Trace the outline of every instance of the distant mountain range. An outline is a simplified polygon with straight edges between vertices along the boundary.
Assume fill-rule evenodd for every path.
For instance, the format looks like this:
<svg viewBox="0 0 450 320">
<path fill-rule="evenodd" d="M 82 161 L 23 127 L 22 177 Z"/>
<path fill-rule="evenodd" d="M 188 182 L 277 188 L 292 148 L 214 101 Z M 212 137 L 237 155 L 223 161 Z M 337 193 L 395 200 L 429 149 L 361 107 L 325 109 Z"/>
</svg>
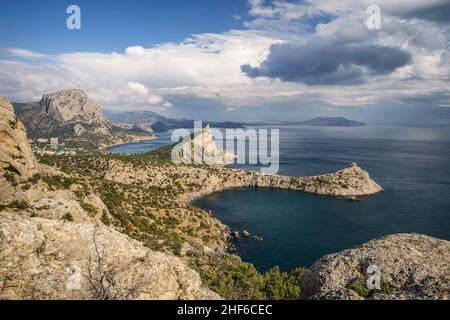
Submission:
<svg viewBox="0 0 450 320">
<path fill-rule="evenodd" d="M 194 120 L 168 118 L 151 111 L 134 111 L 124 112 L 104 111 L 105 116 L 112 122 L 119 126 L 128 129 L 142 130 L 150 132 L 165 132 L 172 129 L 181 128 L 192 128 L 194 125 Z M 211 127 L 218 128 L 241 128 L 250 125 L 291 125 L 322 126 L 353 127 L 366 125 L 364 123 L 351 120 L 341 117 L 317 117 L 312 119 L 303 121 L 262 122 L 233 122 L 227 121 L 223 122 L 209 121 L 204 121 L 205 123 L 209 123 Z"/>
<path fill-rule="evenodd" d="M 151 132 L 165 132 L 172 129 L 181 128 L 193 128 L 195 120 L 179 119 L 168 118 L 151 111 L 134 111 L 122 112 L 104 111 L 105 116 L 113 123 L 124 128 L 131 129 L 143 130 Z M 209 123 L 211 127 L 218 128 L 241 128 L 245 125 L 243 123 L 224 121 L 226 122 L 204 121 L 205 123 Z"/>
<path fill-rule="evenodd" d="M 313 126 L 327 126 L 348 127 L 354 127 L 363 126 L 366 124 L 364 123 L 347 119 L 343 117 L 317 117 L 312 119 L 304 121 L 293 122 L 289 122 L 289 123 L 298 125 Z"/>
</svg>

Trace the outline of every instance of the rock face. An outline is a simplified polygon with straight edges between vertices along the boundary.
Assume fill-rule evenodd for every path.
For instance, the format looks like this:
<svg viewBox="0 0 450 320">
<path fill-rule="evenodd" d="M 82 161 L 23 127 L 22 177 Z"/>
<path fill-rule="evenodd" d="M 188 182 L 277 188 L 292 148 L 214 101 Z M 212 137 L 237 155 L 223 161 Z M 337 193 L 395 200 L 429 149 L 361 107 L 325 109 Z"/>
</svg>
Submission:
<svg viewBox="0 0 450 320">
<path fill-rule="evenodd" d="M 7 174 L 13 175 L 20 179 L 27 179 L 35 174 L 39 171 L 37 162 L 32 152 L 27 139 L 26 131 L 21 121 L 19 121 L 14 113 L 13 107 L 9 101 L 2 97 L 0 97 L 0 175 L 3 176 Z"/>
<path fill-rule="evenodd" d="M 219 299 L 218 295 L 202 287 L 199 275 L 182 263 L 180 259 L 158 252 L 154 252 L 144 247 L 138 242 L 110 228 L 96 227 L 91 224 L 80 224 L 36 218 L 25 218 L 15 215 L 2 215 L 0 217 L 0 299 Z"/>
<path fill-rule="evenodd" d="M 187 164 L 196 163 L 204 163 L 210 165 L 226 165 L 232 163 L 236 156 L 232 153 L 227 152 L 221 148 L 218 148 L 214 140 L 212 130 L 209 125 L 206 125 L 201 132 L 191 137 L 189 136 L 175 146 L 172 151 L 172 157 L 176 157 L 179 164 L 183 163 Z"/>
<path fill-rule="evenodd" d="M 65 123 L 75 121 L 90 123 L 106 124 L 107 120 L 103 115 L 99 104 L 89 97 L 88 97 L 86 93 L 78 89 L 74 89 L 72 90 L 64 90 L 50 94 L 44 94 L 40 102 L 40 103 L 45 109 L 45 113 L 54 120 L 58 122 Z"/>
<path fill-rule="evenodd" d="M 74 127 L 74 134 L 78 137 L 79 137 L 85 134 L 87 131 L 82 125 L 77 123 Z"/>
<path fill-rule="evenodd" d="M 359 247 L 328 255 L 318 260 L 305 275 L 302 285 L 304 298 L 311 299 L 361 299 L 365 298 L 374 299 L 450 299 L 450 242 L 418 234 L 395 234 L 368 242 Z M 364 286 L 368 277 L 366 270 L 371 265 L 380 267 L 381 283 L 386 290 L 371 292 L 369 296 L 362 296 L 355 287 L 355 281 L 359 280 Z"/>
</svg>

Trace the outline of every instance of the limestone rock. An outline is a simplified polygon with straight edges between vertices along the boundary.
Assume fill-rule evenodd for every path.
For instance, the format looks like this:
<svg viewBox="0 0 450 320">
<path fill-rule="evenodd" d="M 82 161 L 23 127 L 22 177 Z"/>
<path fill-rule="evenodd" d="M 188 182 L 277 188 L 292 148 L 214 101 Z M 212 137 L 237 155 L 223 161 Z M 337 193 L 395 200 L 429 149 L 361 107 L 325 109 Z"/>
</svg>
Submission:
<svg viewBox="0 0 450 320">
<path fill-rule="evenodd" d="M 309 299 L 360 299 L 364 298 L 377 299 L 450 299 L 450 242 L 419 234 L 395 234 L 373 240 L 358 247 L 322 257 L 306 273 L 302 283 L 303 297 Z M 369 297 L 363 297 L 351 288 L 357 279 L 363 279 L 363 285 L 368 277 L 366 273 L 369 265 L 379 266 L 380 270 L 381 280 L 389 289 L 384 291 L 373 292 Z"/>
<path fill-rule="evenodd" d="M 181 142 L 174 146 L 172 153 L 172 155 L 177 157 L 177 162 L 186 164 L 197 163 L 203 163 L 209 165 L 226 165 L 232 163 L 236 157 L 236 155 L 228 152 L 217 146 L 213 137 L 213 132 L 209 125 L 207 125 L 201 131 L 192 137 L 188 136 Z"/>
<path fill-rule="evenodd" d="M 220 299 L 218 295 L 202 287 L 200 277 L 196 272 L 189 268 L 178 258 L 159 252 L 152 251 L 138 242 L 111 228 L 97 227 L 92 224 L 81 224 L 36 218 L 25 218 L 18 215 L 2 215 L 0 217 L 0 299 Z M 98 279 L 106 277 L 103 283 Z"/>
<path fill-rule="evenodd" d="M 107 123 L 106 119 L 103 115 L 99 104 L 89 97 L 87 95 L 84 91 L 77 89 L 70 90 L 64 90 L 50 94 L 44 94 L 40 102 L 40 103 L 45 109 L 45 113 L 54 120 L 61 123 L 66 123 L 72 121 L 79 121 L 89 123 Z"/>
<path fill-rule="evenodd" d="M 82 125 L 77 123 L 74 127 L 74 134 L 78 137 L 79 137 L 85 134 L 87 131 Z"/>
<path fill-rule="evenodd" d="M 0 96 L 0 176 L 4 176 L 6 174 L 12 174 L 18 178 L 25 180 L 39 172 L 38 164 L 32 152 L 27 139 L 26 131 L 21 121 L 16 116 L 10 102 L 4 98 Z"/>
</svg>

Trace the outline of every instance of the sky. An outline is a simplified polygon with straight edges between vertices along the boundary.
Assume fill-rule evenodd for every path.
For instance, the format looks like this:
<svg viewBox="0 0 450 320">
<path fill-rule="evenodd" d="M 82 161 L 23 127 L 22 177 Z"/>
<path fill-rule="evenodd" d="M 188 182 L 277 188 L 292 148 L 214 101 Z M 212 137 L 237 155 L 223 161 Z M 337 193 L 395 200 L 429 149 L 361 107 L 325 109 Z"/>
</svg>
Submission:
<svg viewBox="0 0 450 320">
<path fill-rule="evenodd" d="M 371 123 L 405 124 L 450 123 L 450 0 L 309 0 L 297 1 L 277 0 L 220 0 L 84 1 L 44 0 L 40 1 L 0 0 L 0 94 L 13 101 L 37 101 L 43 94 L 70 88 L 82 88 L 107 110 L 148 110 L 179 118 L 244 121 L 299 120 L 316 116 L 343 116 Z M 81 11 L 81 30 L 69 30 L 66 25 L 68 5 L 77 4 Z M 369 29 L 366 23 L 373 13 L 366 10 L 375 3 L 380 10 L 380 29 Z"/>
</svg>

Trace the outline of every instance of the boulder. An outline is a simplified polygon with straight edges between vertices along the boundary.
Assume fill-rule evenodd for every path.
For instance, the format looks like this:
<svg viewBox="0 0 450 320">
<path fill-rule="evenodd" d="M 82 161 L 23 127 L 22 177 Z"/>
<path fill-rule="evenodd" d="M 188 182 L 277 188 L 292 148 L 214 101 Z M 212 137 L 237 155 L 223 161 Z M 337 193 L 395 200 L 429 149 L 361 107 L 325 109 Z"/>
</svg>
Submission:
<svg viewBox="0 0 450 320">
<path fill-rule="evenodd" d="M 303 297 L 307 299 L 361 299 L 365 298 L 374 299 L 450 299 L 450 242 L 419 234 L 394 234 L 370 241 L 358 247 L 322 257 L 307 271 L 302 282 Z M 380 268 L 380 289 L 369 290 L 366 280 L 374 274 L 367 273 L 369 266 Z"/>
</svg>

